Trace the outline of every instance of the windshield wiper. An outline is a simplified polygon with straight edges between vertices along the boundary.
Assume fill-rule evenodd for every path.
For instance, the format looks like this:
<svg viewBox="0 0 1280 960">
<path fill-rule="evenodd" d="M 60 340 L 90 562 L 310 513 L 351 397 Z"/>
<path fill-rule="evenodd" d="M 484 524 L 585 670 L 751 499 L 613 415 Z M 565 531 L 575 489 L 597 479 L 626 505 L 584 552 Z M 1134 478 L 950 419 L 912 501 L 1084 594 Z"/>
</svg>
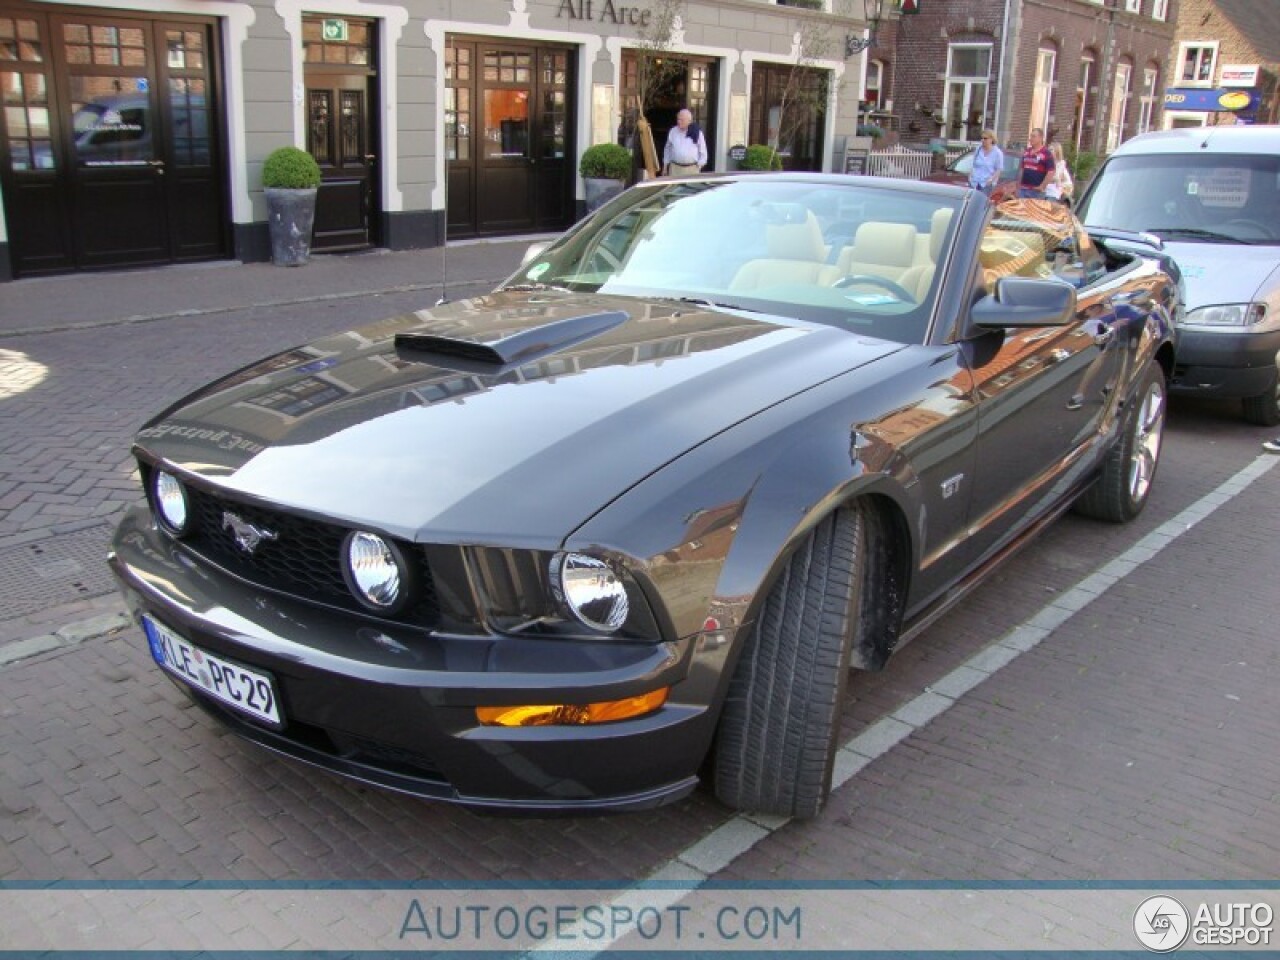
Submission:
<svg viewBox="0 0 1280 960">
<path fill-rule="evenodd" d="M 1148 227 L 1144 232 L 1153 233 L 1165 239 L 1179 237 L 1203 240 L 1208 242 L 1238 244 L 1249 244 L 1255 242 L 1212 231 L 1195 228 L 1167 227 Z"/>
<path fill-rule="evenodd" d="M 565 287 L 541 283 L 524 283 L 505 286 L 500 288 L 503 292 L 536 292 L 541 291 L 574 292 Z"/>
<path fill-rule="evenodd" d="M 697 306 L 756 313 L 763 313 L 764 311 L 757 309 L 734 304 L 715 301 L 704 297 L 678 296 L 646 296 L 645 299 L 684 303 Z"/>
</svg>

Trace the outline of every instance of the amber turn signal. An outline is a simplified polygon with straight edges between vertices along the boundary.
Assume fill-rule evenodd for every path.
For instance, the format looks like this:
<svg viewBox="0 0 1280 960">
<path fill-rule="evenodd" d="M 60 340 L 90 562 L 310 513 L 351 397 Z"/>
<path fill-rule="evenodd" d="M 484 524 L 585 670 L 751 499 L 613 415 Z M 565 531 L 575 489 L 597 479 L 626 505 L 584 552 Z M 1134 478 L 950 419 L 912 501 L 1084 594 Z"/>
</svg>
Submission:
<svg viewBox="0 0 1280 960">
<path fill-rule="evenodd" d="M 665 703 L 669 688 L 664 687 L 639 696 L 618 700 L 579 705 L 570 704 L 527 705 L 476 708 L 477 719 L 483 724 L 511 727 L 553 725 L 575 725 L 599 723 L 632 718 L 654 711 Z"/>
</svg>

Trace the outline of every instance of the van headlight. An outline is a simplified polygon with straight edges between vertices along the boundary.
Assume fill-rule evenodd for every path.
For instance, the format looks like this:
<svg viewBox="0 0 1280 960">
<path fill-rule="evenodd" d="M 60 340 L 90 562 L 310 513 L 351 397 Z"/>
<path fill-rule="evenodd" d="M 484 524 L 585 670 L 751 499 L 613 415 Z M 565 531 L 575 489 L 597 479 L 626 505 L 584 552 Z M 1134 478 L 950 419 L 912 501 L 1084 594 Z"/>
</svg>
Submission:
<svg viewBox="0 0 1280 960">
<path fill-rule="evenodd" d="M 1186 326 L 1244 327 L 1254 326 L 1266 318 L 1266 306 L 1261 303 L 1237 303 L 1235 304 L 1221 304 L 1204 306 L 1187 312 L 1182 322 Z"/>
</svg>

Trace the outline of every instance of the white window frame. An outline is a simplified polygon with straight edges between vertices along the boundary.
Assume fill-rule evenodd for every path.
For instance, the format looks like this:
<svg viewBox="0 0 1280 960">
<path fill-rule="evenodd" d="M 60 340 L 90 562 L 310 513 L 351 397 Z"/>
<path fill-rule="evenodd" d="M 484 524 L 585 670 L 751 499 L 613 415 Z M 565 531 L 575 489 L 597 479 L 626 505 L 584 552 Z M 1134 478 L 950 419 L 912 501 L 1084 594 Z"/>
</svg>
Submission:
<svg viewBox="0 0 1280 960">
<path fill-rule="evenodd" d="M 1209 40 L 1197 40 L 1180 42 L 1177 62 L 1178 70 L 1176 85 L 1183 86 L 1212 87 L 1216 76 L 1219 42 Z M 1185 79 L 1185 67 L 1188 53 L 1193 50 L 1197 51 L 1195 77 L 1189 79 Z M 1203 67 L 1207 54 L 1209 67 L 1207 79 L 1199 79 L 1199 75 L 1204 72 Z"/>
<path fill-rule="evenodd" d="M 1078 152 L 1083 147 L 1085 140 L 1086 123 L 1090 101 L 1090 87 L 1096 65 L 1096 59 L 1091 55 L 1084 55 L 1082 59 L 1082 63 L 1077 90 L 1079 97 L 1079 104 L 1076 119 L 1076 139 L 1075 146 Z"/>
<path fill-rule="evenodd" d="M 1169 0 L 1153 0 L 1151 15 L 1153 19 L 1161 21 L 1166 21 L 1168 17 L 1168 8 Z"/>
<path fill-rule="evenodd" d="M 1047 132 L 1050 128 L 1050 116 L 1052 115 L 1053 85 L 1056 74 L 1056 50 L 1050 47 L 1043 47 L 1038 50 L 1036 69 L 1034 75 L 1033 96 L 1028 135 L 1031 129 L 1039 128 Z"/>
<path fill-rule="evenodd" d="M 1132 73 L 1132 64 L 1121 63 L 1116 65 L 1113 81 L 1112 94 L 1109 113 L 1107 139 L 1107 153 L 1113 152 L 1123 141 L 1128 102 L 1131 91 Z"/>
<path fill-rule="evenodd" d="M 974 89 L 980 85 L 983 91 L 980 111 L 982 118 L 980 126 L 990 126 L 987 104 L 991 94 L 990 72 L 994 51 L 993 43 L 952 43 L 948 45 L 946 78 L 944 84 L 942 107 L 943 131 L 949 131 L 951 127 L 951 89 L 954 84 L 963 84 L 962 110 L 963 114 L 960 121 L 962 127 L 967 126 L 967 117 L 973 108 L 973 99 Z M 987 70 L 985 75 L 958 75 L 953 72 L 954 53 L 960 50 L 984 50 L 987 54 Z"/>
<path fill-rule="evenodd" d="M 885 74 L 885 62 L 880 60 L 868 60 L 867 65 L 866 82 L 864 90 L 864 98 L 869 90 L 873 90 L 873 77 L 875 81 L 874 85 L 875 95 L 874 101 L 870 109 L 880 111 L 884 109 L 885 93 L 883 85 Z"/>
<path fill-rule="evenodd" d="M 1141 134 L 1153 129 L 1152 124 L 1157 96 L 1158 71 L 1156 67 L 1148 66 L 1143 69 L 1143 85 L 1140 100 L 1140 114 L 1137 127 L 1137 133 Z"/>
<path fill-rule="evenodd" d="M 1130 13 L 1141 14 L 1141 0 L 1125 0 L 1125 10 Z"/>
</svg>

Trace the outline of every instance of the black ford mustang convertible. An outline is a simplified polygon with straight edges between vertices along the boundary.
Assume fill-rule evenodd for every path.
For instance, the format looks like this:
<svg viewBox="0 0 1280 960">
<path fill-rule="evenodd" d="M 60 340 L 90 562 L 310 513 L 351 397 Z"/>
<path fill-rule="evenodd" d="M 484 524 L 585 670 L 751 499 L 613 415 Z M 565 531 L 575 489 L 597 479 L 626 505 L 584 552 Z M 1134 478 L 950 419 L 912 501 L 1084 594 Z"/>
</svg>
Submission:
<svg viewBox="0 0 1280 960">
<path fill-rule="evenodd" d="M 784 173 L 653 181 L 629 190 L 527 262 L 494 294 L 407 314 L 280 353 L 207 386 L 148 422 L 135 445 L 147 502 L 122 521 L 110 558 L 158 665 L 210 713 L 248 739 L 282 753 L 387 788 L 471 805 L 541 812 L 647 807 L 686 795 L 704 775 L 729 806 L 798 817 L 815 815 L 829 791 L 839 712 L 849 669 L 880 669 L 897 647 L 1069 505 L 1105 521 L 1128 521 L 1144 507 L 1159 457 L 1179 284 L 1160 262 L 1088 235 L 1063 206 L 1035 200 L 1000 203 L 954 186 Z"/>
</svg>

